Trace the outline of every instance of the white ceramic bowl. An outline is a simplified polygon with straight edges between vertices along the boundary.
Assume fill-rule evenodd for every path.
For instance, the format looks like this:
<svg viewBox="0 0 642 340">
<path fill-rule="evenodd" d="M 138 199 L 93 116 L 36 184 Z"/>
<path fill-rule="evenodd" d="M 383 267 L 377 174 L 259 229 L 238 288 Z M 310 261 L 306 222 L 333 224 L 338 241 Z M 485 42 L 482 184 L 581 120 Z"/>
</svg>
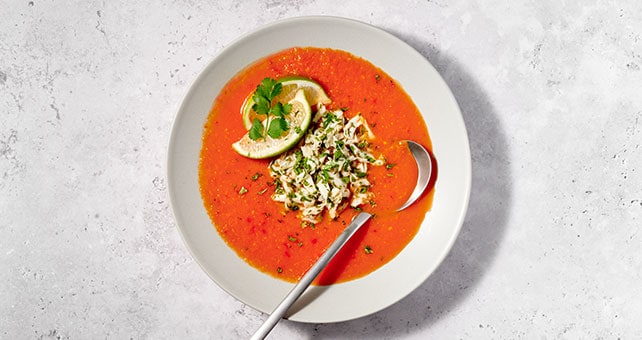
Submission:
<svg viewBox="0 0 642 340">
<path fill-rule="evenodd" d="M 356 21 L 333 17 L 301 17 L 273 23 L 243 37 L 221 51 L 207 66 L 193 83 L 179 108 L 173 127 L 168 153 L 168 188 L 178 228 L 190 252 L 206 273 L 221 287 L 241 302 L 269 314 L 294 285 L 274 278 L 255 269 L 238 257 L 221 238 L 207 215 L 199 192 L 198 168 L 203 126 L 215 98 L 231 77 L 251 63 L 265 56 L 290 47 L 301 46 L 325 47 L 344 50 L 368 60 L 396 79 L 411 97 L 422 113 L 429 130 L 438 167 L 433 204 L 414 239 L 389 263 L 365 277 L 344 283 L 321 287 L 311 287 L 290 310 L 287 316 L 289 320 L 318 323 L 344 321 L 376 312 L 400 300 L 419 286 L 433 272 L 448 253 L 456 238 L 465 217 L 471 186 L 471 160 L 466 130 L 460 111 L 452 93 L 438 73 L 422 55 L 401 40 L 382 30 Z"/>
</svg>

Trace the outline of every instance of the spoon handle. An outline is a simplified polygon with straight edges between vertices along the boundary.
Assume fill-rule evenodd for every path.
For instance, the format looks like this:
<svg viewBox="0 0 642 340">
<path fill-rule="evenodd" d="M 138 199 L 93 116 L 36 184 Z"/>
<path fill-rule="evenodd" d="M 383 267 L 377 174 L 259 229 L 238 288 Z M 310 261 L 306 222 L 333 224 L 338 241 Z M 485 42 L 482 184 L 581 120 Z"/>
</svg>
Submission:
<svg viewBox="0 0 642 340">
<path fill-rule="evenodd" d="M 250 339 L 263 339 L 270 332 L 291 306 L 302 294 L 323 269 L 325 268 L 330 261 L 363 224 L 371 218 L 371 214 L 364 212 L 360 212 L 351 222 L 316 262 L 306 273 L 282 301 L 274 310 L 261 326 Z"/>
</svg>

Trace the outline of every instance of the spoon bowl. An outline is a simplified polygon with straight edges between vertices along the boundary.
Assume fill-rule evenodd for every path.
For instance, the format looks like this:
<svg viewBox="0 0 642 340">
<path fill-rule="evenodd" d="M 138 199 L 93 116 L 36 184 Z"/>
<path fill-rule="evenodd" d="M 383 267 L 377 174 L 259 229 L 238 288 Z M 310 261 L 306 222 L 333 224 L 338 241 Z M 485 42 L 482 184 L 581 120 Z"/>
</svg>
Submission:
<svg viewBox="0 0 642 340">
<path fill-rule="evenodd" d="M 417 182 L 408 200 L 400 207 L 396 211 L 398 212 L 403 210 L 412 204 L 423 194 L 429 183 L 432 173 L 432 160 L 429 153 L 422 145 L 410 140 L 406 140 L 408 147 L 416 162 L 418 169 L 418 175 Z"/>
<path fill-rule="evenodd" d="M 336 239 L 317 261 L 304 275 L 301 279 L 274 310 L 250 339 L 264 339 L 292 305 L 299 298 L 312 282 L 327 265 L 338 252 L 348 241 L 373 215 L 366 212 L 360 212 Z M 431 177 L 432 171 L 432 161 L 429 152 L 421 145 L 413 141 L 407 140 L 406 143 L 417 164 L 418 170 L 417 182 L 413 191 L 408 199 L 401 207 L 396 210 L 397 212 L 401 211 L 414 203 L 423 193 L 427 187 Z"/>
</svg>

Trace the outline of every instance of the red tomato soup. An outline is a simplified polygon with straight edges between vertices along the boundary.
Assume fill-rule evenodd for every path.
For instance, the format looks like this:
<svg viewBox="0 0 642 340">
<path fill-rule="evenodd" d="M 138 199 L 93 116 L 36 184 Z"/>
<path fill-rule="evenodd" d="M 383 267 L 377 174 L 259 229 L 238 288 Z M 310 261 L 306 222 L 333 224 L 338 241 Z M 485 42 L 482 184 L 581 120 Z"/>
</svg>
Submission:
<svg viewBox="0 0 642 340">
<path fill-rule="evenodd" d="M 246 133 L 240 112 L 244 100 L 265 77 L 278 78 L 296 75 L 310 78 L 321 84 L 333 102 L 326 106 L 329 110 L 344 109 L 347 119 L 359 113 L 366 118 L 375 136 L 372 152 L 375 157 L 383 155 L 390 166 L 370 166 L 367 177 L 374 195 L 373 202 L 362 205 L 361 209 L 376 215 L 350 241 L 317 279 L 315 284 L 324 285 L 356 279 L 374 271 L 395 257 L 414 237 L 432 202 L 432 190 L 403 212 L 393 213 L 409 196 L 416 181 L 417 167 L 408 149 L 400 141 L 408 139 L 417 141 L 431 150 L 431 144 L 426 126 L 420 113 L 410 98 L 395 80 L 369 62 L 344 51 L 322 48 L 291 48 L 266 57 L 249 66 L 230 80 L 216 98 L 204 128 L 199 170 L 200 190 L 206 210 L 222 238 L 242 258 L 251 265 L 268 274 L 290 282 L 296 281 L 306 272 L 358 212 L 349 206 L 334 221 L 325 215 L 322 221 L 312 226 L 303 223 L 296 211 L 287 211 L 282 203 L 274 202 L 271 198 L 275 188 L 268 171 L 269 160 L 256 160 L 243 157 L 234 151 L 231 145 Z"/>
</svg>

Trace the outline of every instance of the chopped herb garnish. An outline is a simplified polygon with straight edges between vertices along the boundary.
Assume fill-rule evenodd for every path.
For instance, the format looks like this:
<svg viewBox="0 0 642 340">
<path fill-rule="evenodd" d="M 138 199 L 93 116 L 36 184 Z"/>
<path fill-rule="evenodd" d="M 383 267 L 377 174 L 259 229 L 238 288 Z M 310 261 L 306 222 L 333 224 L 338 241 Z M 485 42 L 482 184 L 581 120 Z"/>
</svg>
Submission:
<svg viewBox="0 0 642 340">
<path fill-rule="evenodd" d="M 386 169 L 388 169 L 388 170 L 393 168 L 396 164 L 391 163 L 387 163 L 389 164 L 386 164 Z"/>
<path fill-rule="evenodd" d="M 257 192 L 258 195 L 263 195 L 267 190 L 267 188 L 265 188 Z"/>
<path fill-rule="evenodd" d="M 279 274 L 283 272 L 283 269 L 280 267 L 277 268 L 277 273 L 279 273 Z"/>
<path fill-rule="evenodd" d="M 364 249 L 365 253 L 368 254 L 373 254 L 374 252 L 374 250 L 368 245 L 366 245 Z"/>
<path fill-rule="evenodd" d="M 378 82 L 380 80 L 381 76 L 379 74 L 375 74 L 375 80 Z"/>
<path fill-rule="evenodd" d="M 239 191 L 238 194 L 241 195 L 242 195 L 248 192 L 248 188 L 247 190 L 244 186 L 242 186 Z"/>
<path fill-rule="evenodd" d="M 259 180 L 257 179 L 262 176 L 262 174 L 258 172 L 254 174 L 251 178 L 252 182 L 253 181 Z"/>
<path fill-rule="evenodd" d="M 288 235 L 288 237 L 289 241 L 293 242 L 297 241 L 297 238 L 291 235 Z"/>
</svg>

